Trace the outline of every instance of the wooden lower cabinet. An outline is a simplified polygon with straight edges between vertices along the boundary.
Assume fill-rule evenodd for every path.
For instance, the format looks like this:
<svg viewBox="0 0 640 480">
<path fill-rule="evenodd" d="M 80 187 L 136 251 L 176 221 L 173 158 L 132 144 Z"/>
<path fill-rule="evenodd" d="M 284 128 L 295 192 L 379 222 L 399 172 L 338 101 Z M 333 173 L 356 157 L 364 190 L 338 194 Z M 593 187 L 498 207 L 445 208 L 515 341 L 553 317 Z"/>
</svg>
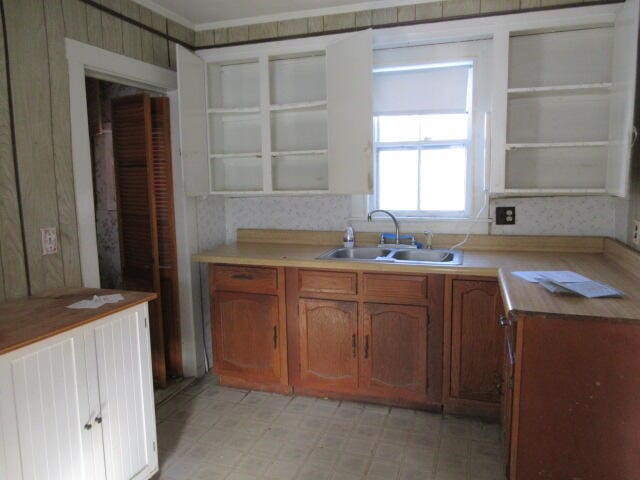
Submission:
<svg viewBox="0 0 640 480">
<path fill-rule="evenodd" d="M 448 277 L 445 288 L 447 311 L 445 315 L 445 344 L 444 403 L 445 412 L 479 415 L 495 419 L 499 417 L 501 400 L 504 388 L 504 330 L 500 327 L 499 318 L 504 310 L 499 288 L 498 282 L 492 279 L 465 277 Z"/>
<path fill-rule="evenodd" d="M 222 375 L 235 375 L 252 381 L 271 383 L 280 379 L 281 371 L 279 341 L 278 343 L 279 329 L 278 300 L 277 296 L 247 293 L 219 292 L 216 296 L 214 304 L 214 318 L 215 364 L 216 372 Z"/>
<path fill-rule="evenodd" d="M 640 369 L 640 325 L 631 321 L 583 317 L 558 317 L 551 315 L 540 316 L 523 314 L 513 317 L 516 332 L 515 353 L 515 369 L 510 436 L 510 480 L 551 479 L 609 480 L 630 480 L 640 478 L 640 455 L 637 448 L 640 443 L 640 384 L 637 373 Z"/>
<path fill-rule="evenodd" d="M 399 295 L 395 303 L 390 292 L 378 302 L 370 301 L 379 297 L 366 288 L 361 288 L 368 273 L 356 272 L 334 272 L 346 287 L 337 292 L 330 287 L 332 272 L 291 269 L 287 269 L 287 327 L 289 339 L 289 364 L 290 380 L 294 390 L 306 394 L 331 396 L 410 406 L 439 408 L 441 404 L 443 276 L 431 276 L 386 274 L 387 282 L 402 282 L 420 286 L 419 294 L 413 296 Z M 376 274 L 376 280 L 381 286 L 385 275 Z M 433 323 L 429 322 L 429 311 L 433 314 Z"/>
<path fill-rule="evenodd" d="M 309 299 L 304 298 L 299 300 L 299 381 L 302 386 L 324 390 L 354 392 L 358 385 L 358 365 L 357 350 L 358 328 L 358 306 L 355 302 Z"/>
<path fill-rule="evenodd" d="M 419 402 L 426 401 L 428 375 L 427 362 L 427 344 L 428 320 L 427 309 L 421 306 L 393 305 L 365 303 L 361 328 L 362 346 L 360 361 L 360 389 L 373 395 Z"/>
</svg>

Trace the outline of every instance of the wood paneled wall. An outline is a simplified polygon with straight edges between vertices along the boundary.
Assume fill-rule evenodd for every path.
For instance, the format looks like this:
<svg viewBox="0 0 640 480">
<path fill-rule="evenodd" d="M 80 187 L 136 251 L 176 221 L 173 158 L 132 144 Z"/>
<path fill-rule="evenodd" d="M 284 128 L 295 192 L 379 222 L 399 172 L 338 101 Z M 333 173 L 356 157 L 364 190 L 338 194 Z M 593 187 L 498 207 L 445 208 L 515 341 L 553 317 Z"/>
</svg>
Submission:
<svg viewBox="0 0 640 480">
<path fill-rule="evenodd" d="M 4 29 L 0 30 L 0 301 L 38 293 L 51 288 L 81 285 L 81 279 L 71 151 L 68 74 L 64 41 L 67 37 L 159 66 L 175 69 L 175 44 L 163 36 L 144 29 L 82 0 L 0 0 Z M 190 45 L 195 42 L 195 33 L 129 0 L 102 0 L 94 2 Z M 42 256 L 40 228 L 54 227 L 58 230 L 59 251 L 56 255 Z"/>
</svg>

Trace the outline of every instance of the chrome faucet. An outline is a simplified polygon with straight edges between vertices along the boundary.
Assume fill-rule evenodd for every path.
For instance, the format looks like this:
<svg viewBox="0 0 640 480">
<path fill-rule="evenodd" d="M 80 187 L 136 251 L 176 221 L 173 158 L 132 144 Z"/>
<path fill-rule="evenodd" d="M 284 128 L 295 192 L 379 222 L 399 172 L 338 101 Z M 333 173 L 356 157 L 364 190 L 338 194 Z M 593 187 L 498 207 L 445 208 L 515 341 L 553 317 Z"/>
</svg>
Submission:
<svg viewBox="0 0 640 480">
<path fill-rule="evenodd" d="M 370 223 L 372 220 L 372 215 L 376 213 L 383 213 L 389 216 L 393 220 L 395 227 L 395 240 L 396 238 L 395 244 L 398 245 L 400 244 L 400 235 L 399 224 L 395 216 L 389 211 L 380 209 L 376 209 L 368 213 L 367 219 Z M 380 244 L 384 243 L 382 239 Z"/>
</svg>

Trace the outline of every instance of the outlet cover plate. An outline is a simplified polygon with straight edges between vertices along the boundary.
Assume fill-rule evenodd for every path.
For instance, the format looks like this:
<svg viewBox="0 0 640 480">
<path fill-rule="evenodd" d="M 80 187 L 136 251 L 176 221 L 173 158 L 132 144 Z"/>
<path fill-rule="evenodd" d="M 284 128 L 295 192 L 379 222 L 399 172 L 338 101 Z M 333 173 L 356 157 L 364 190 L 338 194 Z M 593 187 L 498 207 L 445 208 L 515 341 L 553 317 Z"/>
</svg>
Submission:
<svg viewBox="0 0 640 480">
<path fill-rule="evenodd" d="M 47 228 L 41 228 L 42 255 L 52 255 L 58 253 L 58 244 L 57 233 L 56 228 L 52 227 Z"/>
<path fill-rule="evenodd" d="M 514 225 L 516 222 L 516 212 L 515 207 L 496 207 L 496 211 L 495 220 L 496 225 Z"/>
</svg>

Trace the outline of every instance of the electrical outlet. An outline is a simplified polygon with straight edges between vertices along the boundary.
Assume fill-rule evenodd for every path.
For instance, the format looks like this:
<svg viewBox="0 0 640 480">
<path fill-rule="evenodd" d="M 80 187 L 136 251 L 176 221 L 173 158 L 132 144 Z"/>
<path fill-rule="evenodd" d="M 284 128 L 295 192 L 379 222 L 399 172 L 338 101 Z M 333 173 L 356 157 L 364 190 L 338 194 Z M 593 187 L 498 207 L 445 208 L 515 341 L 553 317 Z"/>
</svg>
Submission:
<svg viewBox="0 0 640 480">
<path fill-rule="evenodd" d="M 56 228 L 52 227 L 47 228 L 41 228 L 42 255 L 50 255 L 58 253 L 58 246 L 57 233 Z"/>
<path fill-rule="evenodd" d="M 634 222 L 634 226 L 632 239 L 633 243 L 637 246 L 640 246 L 640 220 L 635 220 Z"/>
<path fill-rule="evenodd" d="M 515 207 L 511 206 L 509 207 L 496 207 L 496 211 L 495 220 L 496 225 L 514 225 L 516 222 L 516 214 Z"/>
</svg>

